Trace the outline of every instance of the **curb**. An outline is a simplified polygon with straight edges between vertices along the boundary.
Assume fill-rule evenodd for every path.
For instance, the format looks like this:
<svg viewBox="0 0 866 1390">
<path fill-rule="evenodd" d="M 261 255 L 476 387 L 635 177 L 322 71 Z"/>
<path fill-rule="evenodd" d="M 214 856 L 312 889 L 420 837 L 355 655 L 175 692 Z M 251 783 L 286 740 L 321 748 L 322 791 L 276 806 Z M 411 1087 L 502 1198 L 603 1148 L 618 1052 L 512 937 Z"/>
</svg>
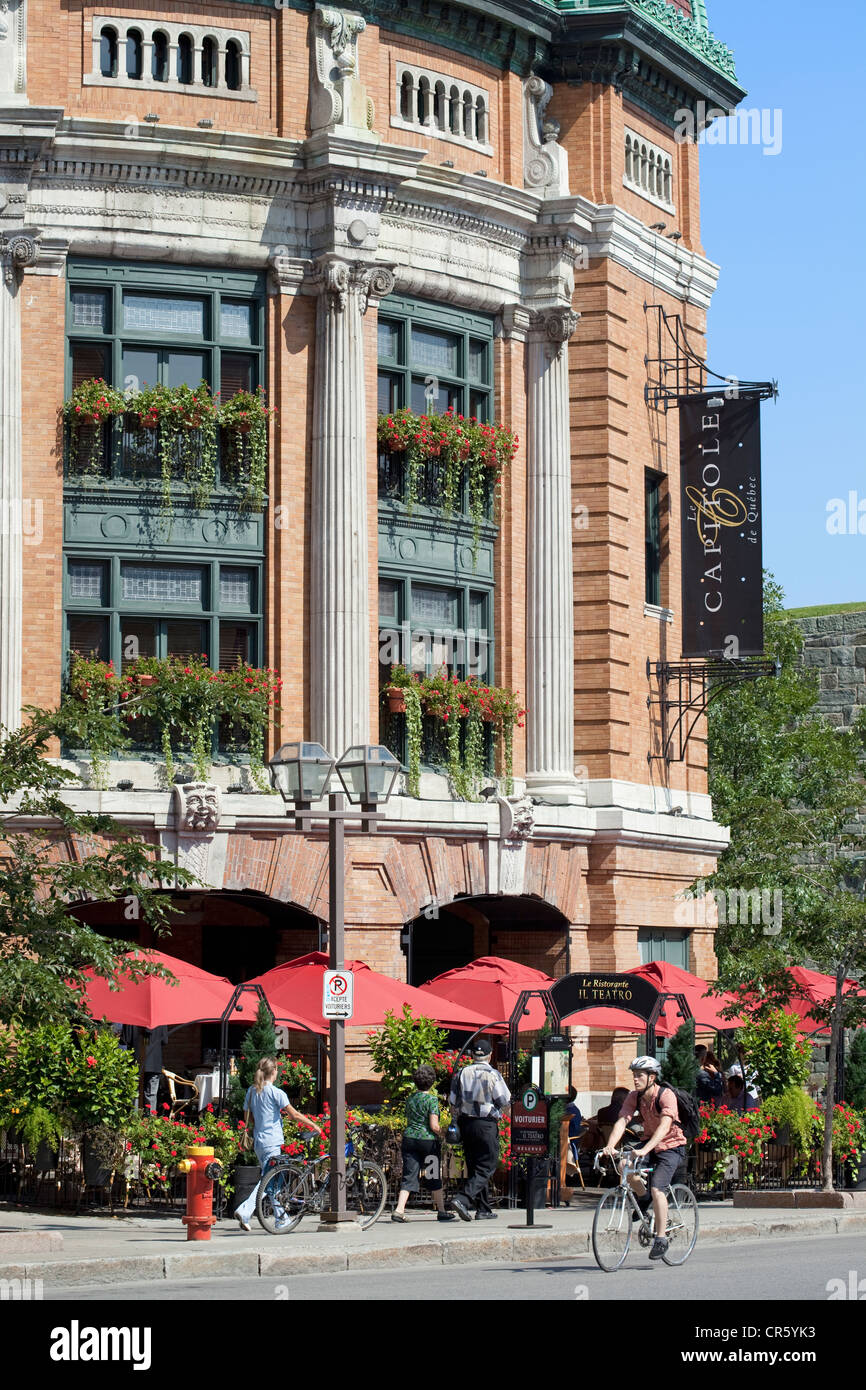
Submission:
<svg viewBox="0 0 866 1390">
<path fill-rule="evenodd" d="M 526 1260 L 584 1258 L 591 1250 L 589 1232 L 537 1233 L 530 1230 L 514 1234 L 426 1241 L 395 1246 L 301 1251 L 292 1253 L 243 1251 L 219 1253 L 207 1251 L 158 1255 L 0 1264 L 0 1279 L 42 1279 L 45 1284 L 65 1287 L 200 1278 L 251 1278 L 282 1279 L 292 1275 L 330 1274 L 390 1267 L 430 1265 L 436 1266 L 478 1263 L 519 1263 Z M 794 1239 L 866 1233 L 866 1212 L 837 1215 L 828 1214 L 796 1221 L 781 1219 L 768 1224 L 746 1223 L 717 1224 L 701 1230 L 698 1240 L 704 1245 L 729 1244 L 739 1241 Z"/>
</svg>

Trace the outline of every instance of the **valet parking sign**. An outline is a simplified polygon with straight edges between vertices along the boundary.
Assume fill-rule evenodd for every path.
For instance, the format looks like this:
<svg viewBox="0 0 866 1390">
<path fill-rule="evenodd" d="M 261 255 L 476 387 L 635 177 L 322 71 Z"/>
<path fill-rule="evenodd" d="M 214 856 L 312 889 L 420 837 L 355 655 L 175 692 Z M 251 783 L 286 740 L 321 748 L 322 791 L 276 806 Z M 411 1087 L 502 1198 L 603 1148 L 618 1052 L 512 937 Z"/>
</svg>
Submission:
<svg viewBox="0 0 866 1390">
<path fill-rule="evenodd" d="M 354 977 L 349 969 L 326 971 L 323 978 L 323 997 L 322 1014 L 324 1019 L 347 1020 L 352 1018 L 354 1003 Z"/>
</svg>

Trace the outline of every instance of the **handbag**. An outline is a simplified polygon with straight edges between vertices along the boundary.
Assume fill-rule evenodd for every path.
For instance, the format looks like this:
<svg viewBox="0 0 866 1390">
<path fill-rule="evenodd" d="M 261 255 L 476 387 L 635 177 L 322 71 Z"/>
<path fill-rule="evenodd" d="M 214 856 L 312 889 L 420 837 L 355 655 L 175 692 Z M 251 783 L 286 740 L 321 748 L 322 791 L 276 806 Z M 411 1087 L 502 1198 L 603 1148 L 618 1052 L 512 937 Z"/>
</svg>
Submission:
<svg viewBox="0 0 866 1390">
<path fill-rule="evenodd" d="M 253 1151 L 254 1147 L 254 1128 L 252 1114 L 250 1110 L 245 1110 L 244 1115 L 245 1129 L 241 1138 L 240 1147 L 242 1153 L 249 1153 Z"/>
</svg>

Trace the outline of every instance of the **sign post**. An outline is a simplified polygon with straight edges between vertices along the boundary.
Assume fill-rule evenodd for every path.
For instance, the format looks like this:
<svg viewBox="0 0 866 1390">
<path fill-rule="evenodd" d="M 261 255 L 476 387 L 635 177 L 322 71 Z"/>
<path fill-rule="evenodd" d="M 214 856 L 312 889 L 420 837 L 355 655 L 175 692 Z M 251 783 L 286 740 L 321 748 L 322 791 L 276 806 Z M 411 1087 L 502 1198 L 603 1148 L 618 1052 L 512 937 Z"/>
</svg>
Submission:
<svg viewBox="0 0 866 1390">
<path fill-rule="evenodd" d="M 527 1184 L 526 1219 L 523 1225 L 511 1225 L 508 1229 L 552 1229 L 548 1224 L 535 1228 L 534 1215 L 534 1192 L 538 1159 L 543 1159 L 546 1166 L 549 1155 L 549 1111 L 546 1099 L 534 1085 L 523 1086 L 519 1099 L 512 1101 L 511 1114 L 511 1157 L 525 1157 L 527 1161 Z"/>
</svg>

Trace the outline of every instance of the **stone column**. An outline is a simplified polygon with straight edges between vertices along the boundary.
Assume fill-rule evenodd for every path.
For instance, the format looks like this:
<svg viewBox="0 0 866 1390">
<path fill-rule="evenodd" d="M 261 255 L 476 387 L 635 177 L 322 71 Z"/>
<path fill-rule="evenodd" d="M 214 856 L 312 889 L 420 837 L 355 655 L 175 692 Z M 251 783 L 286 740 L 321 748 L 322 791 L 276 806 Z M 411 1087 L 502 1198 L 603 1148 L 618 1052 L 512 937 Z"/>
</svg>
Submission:
<svg viewBox="0 0 866 1390">
<path fill-rule="evenodd" d="M 527 565 L 527 792 L 550 802 L 581 802 L 585 798 L 574 777 L 573 585 L 568 363 L 567 343 L 579 318 L 570 308 L 552 308 L 532 313 L 527 350 L 527 480 L 528 496 Z"/>
<path fill-rule="evenodd" d="M 9 730 L 17 729 L 21 722 L 22 673 L 23 531 L 24 494 L 22 462 L 22 437 L 20 280 L 24 268 L 37 260 L 37 238 L 28 232 L 0 233 L 0 405 L 0 725 Z"/>
<path fill-rule="evenodd" d="M 311 736 L 338 758 L 352 744 L 369 742 L 370 611 L 369 607 L 365 373 L 363 350 L 363 317 L 371 296 L 380 297 L 391 291 L 395 279 L 389 268 L 348 261 L 328 253 L 317 262 L 316 284 L 318 289 L 312 459 L 311 578 Z"/>
</svg>

